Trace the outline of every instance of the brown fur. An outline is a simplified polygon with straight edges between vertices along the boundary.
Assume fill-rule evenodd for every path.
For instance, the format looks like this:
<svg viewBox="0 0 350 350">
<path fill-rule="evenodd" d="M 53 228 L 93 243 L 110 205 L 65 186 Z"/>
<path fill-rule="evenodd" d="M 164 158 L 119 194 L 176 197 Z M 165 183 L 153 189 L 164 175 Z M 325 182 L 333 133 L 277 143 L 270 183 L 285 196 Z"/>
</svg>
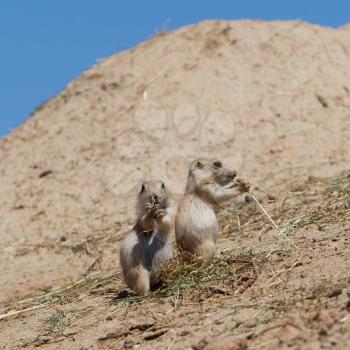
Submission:
<svg viewBox="0 0 350 350">
<path fill-rule="evenodd" d="M 201 158 L 196 160 L 191 163 L 185 193 L 179 205 L 175 222 L 175 230 L 177 245 L 182 252 L 189 254 L 193 254 L 204 257 L 211 257 L 215 255 L 218 226 L 215 211 L 215 207 L 222 202 L 238 195 L 237 186 L 239 191 L 244 183 L 241 179 L 236 183 L 236 187 L 227 188 L 223 186 L 230 184 L 236 176 L 236 171 L 231 171 L 224 167 L 221 161 L 214 159 Z"/>
<path fill-rule="evenodd" d="M 160 281 L 159 269 L 164 262 L 172 257 L 172 248 L 170 236 L 174 213 L 169 196 L 163 182 L 159 181 L 150 181 L 143 183 L 141 191 L 138 196 L 137 213 L 137 222 L 133 229 L 124 240 L 121 246 L 120 257 L 120 261 L 125 281 L 128 287 L 140 295 L 146 295 L 152 286 Z"/>
</svg>

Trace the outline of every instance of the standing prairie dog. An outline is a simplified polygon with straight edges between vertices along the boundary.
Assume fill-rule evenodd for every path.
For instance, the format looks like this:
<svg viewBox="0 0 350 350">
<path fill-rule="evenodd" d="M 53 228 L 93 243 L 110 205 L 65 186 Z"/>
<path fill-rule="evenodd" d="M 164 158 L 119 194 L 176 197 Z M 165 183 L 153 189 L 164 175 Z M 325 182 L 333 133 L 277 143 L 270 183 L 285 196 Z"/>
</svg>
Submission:
<svg viewBox="0 0 350 350">
<path fill-rule="evenodd" d="M 141 190 L 138 196 L 137 211 L 137 222 L 132 230 L 122 242 L 120 253 L 120 263 L 122 268 L 124 279 L 128 287 L 140 295 L 146 295 L 154 284 L 159 283 L 159 269 L 164 262 L 172 257 L 172 246 L 170 237 L 170 232 L 173 221 L 174 211 L 171 205 L 168 191 L 167 191 L 163 182 L 159 181 L 149 181 L 143 183 Z"/>
<path fill-rule="evenodd" d="M 215 207 L 220 203 L 237 195 L 239 191 L 243 191 L 247 189 L 247 185 L 241 180 L 237 180 L 233 185 L 228 188 L 223 186 L 228 185 L 236 176 L 236 172 L 228 170 L 224 166 L 220 160 L 214 159 L 201 158 L 194 161 L 190 164 L 188 178 L 185 193 L 179 205 L 175 221 L 175 227 L 176 241 L 180 250 L 185 253 L 205 257 L 211 257 L 215 255 L 218 226 L 215 211 Z"/>
</svg>

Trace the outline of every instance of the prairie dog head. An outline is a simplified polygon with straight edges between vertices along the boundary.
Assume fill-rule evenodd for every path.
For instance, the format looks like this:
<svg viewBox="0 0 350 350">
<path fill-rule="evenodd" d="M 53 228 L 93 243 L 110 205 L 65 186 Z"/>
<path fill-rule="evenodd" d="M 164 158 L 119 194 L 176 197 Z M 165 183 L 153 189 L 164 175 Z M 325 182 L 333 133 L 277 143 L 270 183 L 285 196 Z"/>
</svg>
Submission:
<svg viewBox="0 0 350 350">
<path fill-rule="evenodd" d="M 167 201 L 169 197 L 169 194 L 165 186 L 164 182 L 160 181 L 147 181 L 142 183 L 142 185 L 138 197 L 139 206 L 144 207 L 144 204 L 149 203 L 154 206 L 158 206 L 164 209 L 167 205 Z"/>
<path fill-rule="evenodd" d="M 202 185 L 207 184 L 217 184 L 221 186 L 224 186 L 231 182 L 236 176 L 236 172 L 228 169 L 223 165 L 222 161 L 215 159 L 204 158 L 200 158 L 195 160 L 190 164 L 188 180 L 186 188 L 186 192 L 189 192 L 199 190 Z"/>
</svg>

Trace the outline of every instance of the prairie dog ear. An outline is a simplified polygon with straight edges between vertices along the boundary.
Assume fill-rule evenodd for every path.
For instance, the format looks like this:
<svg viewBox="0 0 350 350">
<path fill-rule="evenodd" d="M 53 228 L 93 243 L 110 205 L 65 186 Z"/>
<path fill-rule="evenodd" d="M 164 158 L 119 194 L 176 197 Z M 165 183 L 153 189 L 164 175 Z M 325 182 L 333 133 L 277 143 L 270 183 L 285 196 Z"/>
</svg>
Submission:
<svg viewBox="0 0 350 350">
<path fill-rule="evenodd" d="M 142 193 L 146 191 L 147 187 L 147 186 L 146 182 L 143 182 L 141 188 L 140 193 Z"/>
<path fill-rule="evenodd" d="M 201 161 L 196 161 L 195 166 L 200 169 L 202 169 L 204 167 L 203 163 L 199 162 Z"/>
</svg>

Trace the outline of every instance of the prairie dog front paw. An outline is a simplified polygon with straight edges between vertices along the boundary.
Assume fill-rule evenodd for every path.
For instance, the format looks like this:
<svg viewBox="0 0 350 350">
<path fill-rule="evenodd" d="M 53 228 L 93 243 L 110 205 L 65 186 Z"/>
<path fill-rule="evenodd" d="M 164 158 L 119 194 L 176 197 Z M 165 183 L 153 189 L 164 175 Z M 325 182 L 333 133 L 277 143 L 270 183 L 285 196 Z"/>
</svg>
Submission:
<svg viewBox="0 0 350 350">
<path fill-rule="evenodd" d="M 150 212 L 155 209 L 154 208 L 154 207 L 152 203 L 147 202 L 147 203 L 144 204 L 144 208 L 146 212 Z"/>
<path fill-rule="evenodd" d="M 163 218 L 166 214 L 166 209 L 160 208 L 156 208 L 154 213 L 154 217 L 155 219 L 159 219 L 159 220 Z"/>
<path fill-rule="evenodd" d="M 250 184 L 242 179 L 238 179 L 233 182 L 227 187 L 224 187 L 228 189 L 233 188 L 235 188 L 240 192 L 242 193 L 249 192 L 250 186 Z"/>
<path fill-rule="evenodd" d="M 249 192 L 250 186 L 250 184 L 242 179 L 237 179 L 238 189 L 241 193 L 248 192 Z"/>
</svg>

